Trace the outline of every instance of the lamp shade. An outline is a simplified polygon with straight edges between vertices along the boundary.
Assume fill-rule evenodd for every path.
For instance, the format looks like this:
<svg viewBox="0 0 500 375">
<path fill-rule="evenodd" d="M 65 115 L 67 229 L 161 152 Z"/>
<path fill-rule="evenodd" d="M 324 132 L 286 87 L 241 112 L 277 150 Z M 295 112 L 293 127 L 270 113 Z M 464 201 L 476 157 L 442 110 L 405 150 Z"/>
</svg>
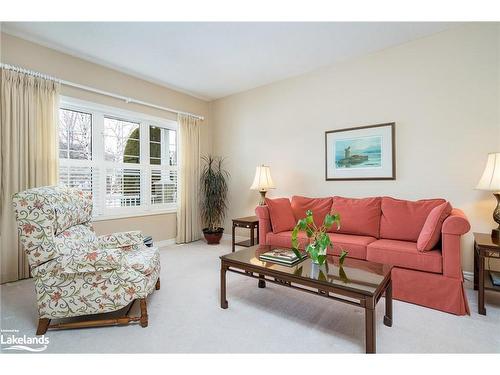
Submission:
<svg viewBox="0 0 500 375">
<path fill-rule="evenodd" d="M 500 152 L 496 153 L 492 153 L 488 154 L 487 163 L 482 176 L 479 182 L 476 187 L 476 189 L 492 191 L 500 191 Z"/>
<path fill-rule="evenodd" d="M 256 167 L 256 171 L 255 175 L 254 180 L 250 188 L 252 190 L 266 191 L 269 189 L 274 189 L 275 187 L 274 183 L 271 177 L 270 171 L 270 167 L 262 165 Z"/>
</svg>

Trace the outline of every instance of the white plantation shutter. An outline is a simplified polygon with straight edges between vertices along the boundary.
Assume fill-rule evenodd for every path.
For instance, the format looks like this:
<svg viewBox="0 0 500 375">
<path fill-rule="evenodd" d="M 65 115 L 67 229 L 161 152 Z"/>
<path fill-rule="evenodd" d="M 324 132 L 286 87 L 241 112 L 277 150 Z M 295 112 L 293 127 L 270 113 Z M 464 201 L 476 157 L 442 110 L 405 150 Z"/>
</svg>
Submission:
<svg viewBox="0 0 500 375">
<path fill-rule="evenodd" d="M 77 187 L 92 194 L 93 200 L 93 216 L 98 216 L 102 214 L 103 208 L 103 203 L 100 197 L 101 171 L 100 167 L 90 166 L 73 165 L 79 163 L 75 161 L 67 160 L 61 160 L 59 170 L 59 183 L 71 187 Z"/>
<path fill-rule="evenodd" d="M 59 169 L 59 183 L 63 184 L 69 187 L 77 187 L 85 191 L 92 193 L 92 167 L 86 166 L 81 166 L 61 165 Z"/>
<path fill-rule="evenodd" d="M 140 206 L 143 200 L 141 192 L 141 170 L 137 168 L 106 168 L 106 188 L 105 207 L 110 208 L 129 207 Z"/>
<path fill-rule="evenodd" d="M 175 204 L 177 201 L 177 170 L 161 169 L 151 169 L 151 205 L 160 204 Z"/>
</svg>

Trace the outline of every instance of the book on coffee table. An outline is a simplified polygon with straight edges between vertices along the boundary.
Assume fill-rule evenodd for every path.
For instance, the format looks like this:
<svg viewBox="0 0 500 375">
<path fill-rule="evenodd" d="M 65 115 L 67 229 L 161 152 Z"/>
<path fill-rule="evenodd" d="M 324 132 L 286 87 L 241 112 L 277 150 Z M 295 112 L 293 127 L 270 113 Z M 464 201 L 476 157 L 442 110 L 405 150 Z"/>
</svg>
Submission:
<svg viewBox="0 0 500 375">
<path fill-rule="evenodd" d="M 292 266 L 298 263 L 306 258 L 308 256 L 304 253 L 301 257 L 297 257 L 295 253 L 290 249 L 281 248 L 277 248 L 260 255 L 259 258 L 262 261 L 266 261 L 277 263 L 283 265 Z"/>
</svg>

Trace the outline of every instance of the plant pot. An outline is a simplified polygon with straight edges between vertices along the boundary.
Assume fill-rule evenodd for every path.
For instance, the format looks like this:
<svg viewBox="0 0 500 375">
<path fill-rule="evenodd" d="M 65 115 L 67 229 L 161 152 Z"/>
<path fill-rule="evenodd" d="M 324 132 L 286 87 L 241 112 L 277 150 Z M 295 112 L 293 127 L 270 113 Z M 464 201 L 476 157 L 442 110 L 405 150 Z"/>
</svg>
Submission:
<svg viewBox="0 0 500 375">
<path fill-rule="evenodd" d="M 215 245 L 219 244 L 223 234 L 224 228 L 218 228 L 214 231 L 210 231 L 208 228 L 204 228 L 203 231 L 204 236 L 207 242 L 207 244 L 211 245 Z"/>
</svg>

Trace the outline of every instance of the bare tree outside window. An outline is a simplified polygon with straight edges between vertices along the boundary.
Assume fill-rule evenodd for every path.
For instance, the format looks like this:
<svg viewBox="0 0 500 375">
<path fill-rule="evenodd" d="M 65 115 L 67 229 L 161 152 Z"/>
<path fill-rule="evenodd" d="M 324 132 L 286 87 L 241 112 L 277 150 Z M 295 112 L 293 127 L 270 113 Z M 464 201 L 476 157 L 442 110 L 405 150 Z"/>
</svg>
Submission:
<svg viewBox="0 0 500 375">
<path fill-rule="evenodd" d="M 92 158 L 91 140 L 92 136 L 92 115 L 90 114 L 67 109 L 61 109 L 59 113 L 59 148 L 60 158 L 78 159 L 85 160 L 91 160 Z"/>
</svg>

